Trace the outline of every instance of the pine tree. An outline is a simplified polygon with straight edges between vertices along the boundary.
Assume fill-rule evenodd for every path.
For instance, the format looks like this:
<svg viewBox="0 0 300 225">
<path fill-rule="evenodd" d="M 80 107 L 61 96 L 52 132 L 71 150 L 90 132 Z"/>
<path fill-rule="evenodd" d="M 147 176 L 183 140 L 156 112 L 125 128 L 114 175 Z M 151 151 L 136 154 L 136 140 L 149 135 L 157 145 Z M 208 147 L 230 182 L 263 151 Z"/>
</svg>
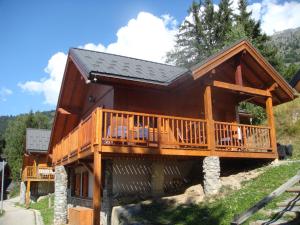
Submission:
<svg viewBox="0 0 300 225">
<path fill-rule="evenodd" d="M 179 32 L 176 37 L 176 43 L 175 48 L 171 52 L 167 53 L 167 62 L 180 66 L 190 67 L 192 65 L 205 59 L 223 47 L 225 42 L 229 37 L 229 32 L 231 32 L 232 22 L 232 11 L 230 8 L 230 0 L 221 0 L 218 12 L 215 11 L 213 3 L 211 0 L 205 0 L 204 3 L 200 2 L 193 2 L 188 12 L 190 16 L 183 23 L 179 28 Z"/>
<path fill-rule="evenodd" d="M 230 0 L 221 0 L 219 4 L 219 9 L 216 15 L 215 22 L 216 20 L 215 27 L 215 37 L 217 49 L 220 49 L 224 47 L 229 41 L 229 36 L 232 32 L 233 16 L 233 11 L 231 7 L 231 3 L 232 4 Z"/>
</svg>

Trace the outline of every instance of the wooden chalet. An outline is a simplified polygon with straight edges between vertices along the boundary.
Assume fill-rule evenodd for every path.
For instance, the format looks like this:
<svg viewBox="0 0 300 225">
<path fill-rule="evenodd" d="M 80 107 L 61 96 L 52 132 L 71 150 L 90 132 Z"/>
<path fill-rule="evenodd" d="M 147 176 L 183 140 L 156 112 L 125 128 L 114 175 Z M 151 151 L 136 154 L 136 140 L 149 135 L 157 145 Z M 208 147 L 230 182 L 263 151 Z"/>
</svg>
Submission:
<svg viewBox="0 0 300 225">
<path fill-rule="evenodd" d="M 105 160 L 132 158 L 150 158 L 155 161 L 163 158 L 167 160 L 173 158 L 179 159 L 188 158 L 198 159 L 209 156 L 214 156 L 236 158 L 250 158 L 273 159 L 277 158 L 275 126 L 272 107 L 292 100 L 296 97 L 292 88 L 249 42 L 242 40 L 214 55 L 208 59 L 190 68 L 183 68 L 116 55 L 74 48 L 70 49 L 66 65 L 49 146 L 49 156 L 54 167 L 61 166 L 71 169 L 81 164 L 92 178 L 81 176 L 75 178 L 75 185 L 70 184 L 71 192 L 77 192 L 77 197 L 87 197 L 91 202 L 94 224 L 99 224 L 100 218 L 101 203 L 106 183 L 104 177 L 106 167 Z M 238 104 L 245 101 L 264 107 L 267 114 L 267 123 L 263 125 L 254 125 L 242 123 L 238 111 Z M 91 179 L 92 188 L 85 185 Z M 79 180 L 87 181 L 78 185 Z M 83 190 L 77 190 L 79 185 Z M 87 190 L 92 190 L 90 195 Z"/>
<path fill-rule="evenodd" d="M 51 131 L 49 130 L 28 128 L 26 130 L 26 148 L 23 157 L 22 173 L 21 190 L 21 203 L 28 205 L 30 201 L 30 197 L 36 197 L 47 194 L 54 191 L 54 175 L 53 171 L 52 166 L 48 158 L 47 150 L 48 150 L 49 143 Z"/>
</svg>

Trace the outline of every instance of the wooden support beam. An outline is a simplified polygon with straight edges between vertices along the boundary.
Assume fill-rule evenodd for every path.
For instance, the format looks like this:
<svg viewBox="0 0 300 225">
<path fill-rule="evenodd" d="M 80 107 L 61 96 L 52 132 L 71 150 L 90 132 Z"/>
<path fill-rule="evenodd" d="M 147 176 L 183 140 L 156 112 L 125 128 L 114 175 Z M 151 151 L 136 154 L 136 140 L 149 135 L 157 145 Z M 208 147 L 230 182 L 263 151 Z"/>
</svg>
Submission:
<svg viewBox="0 0 300 225">
<path fill-rule="evenodd" d="M 30 202 L 30 186 L 31 182 L 29 179 L 27 182 L 26 189 L 26 193 L 25 200 L 26 208 L 29 208 Z"/>
<path fill-rule="evenodd" d="M 91 166 L 87 163 L 85 161 L 79 160 L 78 163 L 80 164 L 85 168 L 91 173 L 93 174 L 94 171 L 92 166 Z"/>
<path fill-rule="evenodd" d="M 102 155 L 98 151 L 94 151 L 94 176 L 93 195 L 93 225 L 100 225 L 100 218 L 101 202 L 102 184 L 101 186 L 102 176 Z"/>
<path fill-rule="evenodd" d="M 278 86 L 278 84 L 276 83 L 274 83 L 266 90 L 270 91 L 270 92 L 275 90 Z"/>
<path fill-rule="evenodd" d="M 207 139 L 208 149 L 214 151 L 215 147 L 215 134 L 213 117 L 212 104 L 212 95 L 211 91 L 212 87 L 208 85 L 208 86 L 205 87 L 204 96 L 204 104 L 205 114 L 205 118 L 207 122 Z"/>
<path fill-rule="evenodd" d="M 252 95 L 261 96 L 271 97 L 271 95 L 269 91 L 265 90 L 258 89 L 249 87 L 245 87 L 238 85 L 224 82 L 218 81 L 214 80 L 216 81 L 213 81 L 213 86 L 216 87 L 226 89 L 233 91 L 241 92 L 244 93 Z"/>
<path fill-rule="evenodd" d="M 273 106 L 272 97 L 268 97 L 266 101 L 266 111 L 268 122 L 268 124 L 270 128 L 270 136 L 271 146 L 273 151 L 277 158 L 278 158 L 277 148 L 276 137 L 275 126 L 275 122 L 273 112 Z"/>
<path fill-rule="evenodd" d="M 238 85 L 243 86 L 243 82 L 242 71 L 242 67 L 241 58 L 239 57 L 238 61 L 237 59 L 235 74 L 235 83 Z"/>
<path fill-rule="evenodd" d="M 62 107 L 58 108 L 58 113 L 65 115 L 69 115 L 78 116 L 81 112 L 81 110 L 77 108 L 69 108 Z"/>
</svg>

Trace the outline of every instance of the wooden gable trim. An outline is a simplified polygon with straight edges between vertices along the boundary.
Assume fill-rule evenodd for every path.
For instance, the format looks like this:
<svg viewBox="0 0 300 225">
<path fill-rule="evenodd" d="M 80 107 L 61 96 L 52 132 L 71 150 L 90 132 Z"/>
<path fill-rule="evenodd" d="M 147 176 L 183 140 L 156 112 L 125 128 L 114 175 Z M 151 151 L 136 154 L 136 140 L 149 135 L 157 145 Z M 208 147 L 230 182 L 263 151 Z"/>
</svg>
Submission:
<svg viewBox="0 0 300 225">
<path fill-rule="evenodd" d="M 288 96 L 292 99 L 296 98 L 295 97 L 293 90 L 289 85 L 279 74 L 264 58 L 248 41 L 244 40 L 243 40 L 231 48 L 216 56 L 202 65 L 192 71 L 193 77 L 195 80 L 201 77 L 218 66 L 231 58 L 241 52 L 246 50 L 271 77 L 275 80 Z"/>
</svg>

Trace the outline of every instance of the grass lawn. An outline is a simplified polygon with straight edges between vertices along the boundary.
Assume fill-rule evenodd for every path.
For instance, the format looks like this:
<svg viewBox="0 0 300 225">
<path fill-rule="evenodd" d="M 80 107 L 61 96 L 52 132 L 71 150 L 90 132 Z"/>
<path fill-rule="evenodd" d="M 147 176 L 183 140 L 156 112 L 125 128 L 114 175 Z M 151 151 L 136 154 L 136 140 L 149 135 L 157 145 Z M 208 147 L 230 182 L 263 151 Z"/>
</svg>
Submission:
<svg viewBox="0 0 300 225">
<path fill-rule="evenodd" d="M 54 198 L 55 197 L 51 196 L 51 203 L 52 207 L 50 208 L 49 209 L 48 204 L 49 199 L 48 197 L 44 199 L 39 202 L 30 204 L 30 208 L 34 209 L 39 210 L 43 219 L 44 224 L 47 225 L 52 225 L 53 223 L 54 210 L 53 209 Z"/>
<path fill-rule="evenodd" d="M 0 217 L 2 217 L 4 215 L 5 211 L 3 209 L 2 214 L 0 211 Z"/>
<path fill-rule="evenodd" d="M 263 173 L 258 177 L 253 180 L 244 183 L 242 189 L 237 191 L 227 190 L 225 196 L 214 199 L 211 203 L 205 202 L 198 205 L 182 206 L 172 207 L 167 202 L 163 203 L 153 203 L 149 205 L 142 205 L 143 211 L 134 219 L 137 221 L 143 221 L 147 224 L 154 224 L 161 225 L 165 224 L 184 225 L 229 225 L 235 214 L 239 214 L 250 207 L 258 201 L 274 190 L 291 177 L 295 175 L 300 168 L 300 163 L 291 163 L 275 167 L 271 167 L 265 168 Z M 284 194 L 266 207 L 269 208 L 275 208 L 275 203 L 289 196 Z M 263 218 L 262 214 L 255 214 L 251 219 Z"/>
</svg>

